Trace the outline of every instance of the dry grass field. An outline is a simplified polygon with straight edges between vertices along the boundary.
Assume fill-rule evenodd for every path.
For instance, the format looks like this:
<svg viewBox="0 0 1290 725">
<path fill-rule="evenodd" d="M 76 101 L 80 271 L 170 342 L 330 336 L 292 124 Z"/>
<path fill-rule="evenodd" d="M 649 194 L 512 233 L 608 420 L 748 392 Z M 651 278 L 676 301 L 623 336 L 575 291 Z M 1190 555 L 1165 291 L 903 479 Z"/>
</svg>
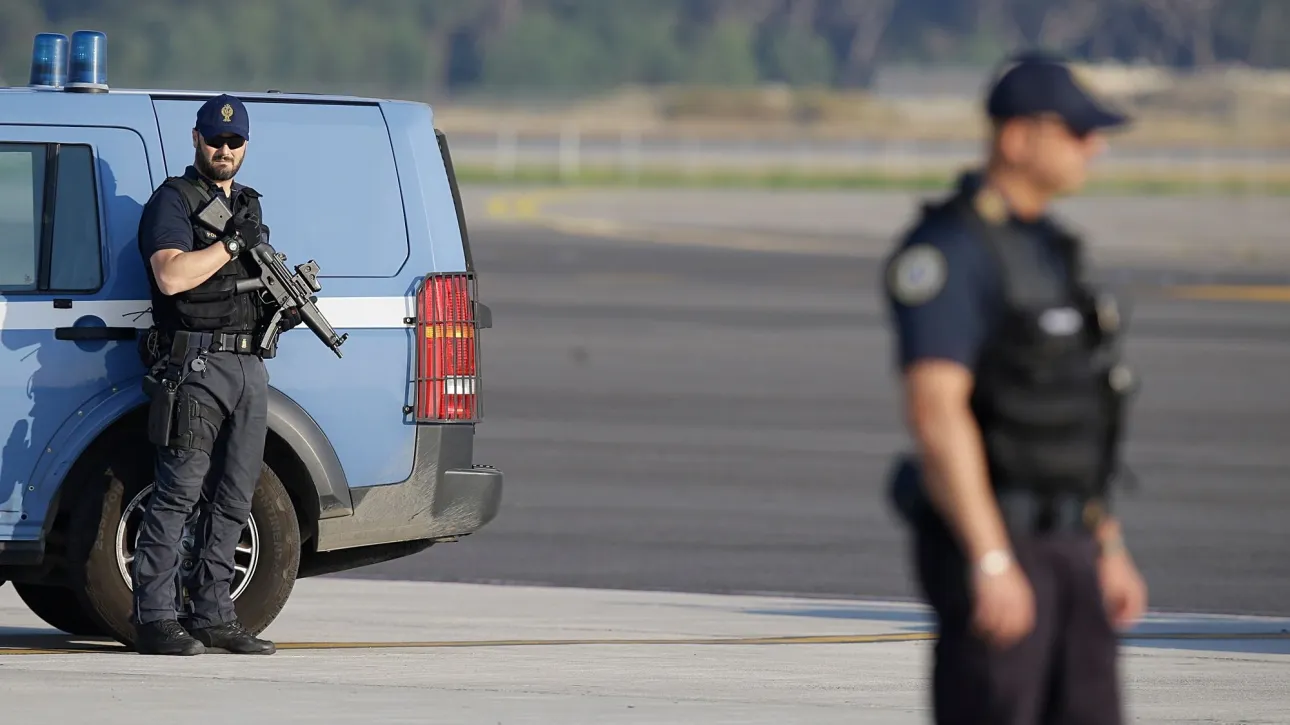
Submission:
<svg viewBox="0 0 1290 725">
<path fill-rule="evenodd" d="M 863 92 L 767 87 L 748 89 L 687 88 L 624 89 L 570 103 L 541 106 L 531 103 L 436 103 L 438 124 L 446 131 L 480 133 L 522 131 L 527 134 L 554 135 L 573 127 L 584 137 L 611 136 L 633 133 L 702 139 L 845 138 L 921 141 L 962 141 L 979 139 L 984 128 L 975 89 L 968 88 L 957 94 L 906 99 L 874 96 Z M 1153 68 L 1087 67 L 1079 69 L 1087 83 L 1136 116 L 1138 122 L 1118 138 L 1118 143 L 1138 147 L 1193 145 L 1212 147 L 1290 148 L 1290 72 L 1265 72 L 1243 69 L 1217 70 L 1189 77 Z"/>
</svg>

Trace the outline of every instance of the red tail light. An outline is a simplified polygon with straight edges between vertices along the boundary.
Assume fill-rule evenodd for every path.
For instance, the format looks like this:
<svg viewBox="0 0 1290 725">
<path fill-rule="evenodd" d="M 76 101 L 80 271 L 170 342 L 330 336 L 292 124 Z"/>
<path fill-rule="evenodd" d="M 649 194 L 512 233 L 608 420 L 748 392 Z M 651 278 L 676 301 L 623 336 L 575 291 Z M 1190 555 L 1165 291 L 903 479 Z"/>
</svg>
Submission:
<svg viewBox="0 0 1290 725">
<path fill-rule="evenodd" d="M 481 408 L 478 392 L 478 322 L 475 318 L 475 279 L 471 273 L 429 274 L 416 294 L 417 314 L 416 321 L 418 348 L 415 415 L 417 422 L 460 422 L 475 421 L 480 418 Z"/>
</svg>

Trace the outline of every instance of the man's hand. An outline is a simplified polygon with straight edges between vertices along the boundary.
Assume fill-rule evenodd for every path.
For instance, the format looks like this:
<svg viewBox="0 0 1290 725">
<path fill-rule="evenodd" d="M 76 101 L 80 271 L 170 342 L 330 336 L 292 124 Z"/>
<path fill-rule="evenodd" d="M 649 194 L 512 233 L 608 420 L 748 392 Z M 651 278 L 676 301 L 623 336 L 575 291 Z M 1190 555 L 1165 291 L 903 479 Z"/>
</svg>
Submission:
<svg viewBox="0 0 1290 725">
<path fill-rule="evenodd" d="M 977 635 L 997 649 L 1006 649 L 1016 644 L 1033 630 L 1035 619 L 1035 606 L 1033 589 L 1021 568 L 1014 562 L 1010 562 L 1002 571 L 983 571 L 981 566 L 974 567 L 971 581 L 973 601 L 972 623 Z"/>
<path fill-rule="evenodd" d="M 248 250 L 259 245 L 262 241 L 260 228 L 259 224 L 249 217 L 245 210 L 242 210 L 233 218 L 232 225 L 243 241 L 243 248 Z"/>
<path fill-rule="evenodd" d="M 905 374 L 907 413 L 924 462 L 925 490 L 933 506 L 955 536 L 972 568 L 971 579 L 975 626 L 981 637 L 1000 647 L 1009 647 L 1031 631 L 1034 621 L 1034 594 L 1020 566 L 1002 553 L 1010 550 L 1010 540 L 989 484 L 988 469 L 978 427 L 968 404 L 974 383 L 971 372 L 961 364 L 939 360 L 927 360 L 911 365 Z"/>
<path fill-rule="evenodd" d="M 1127 629 L 1137 622 L 1145 613 L 1147 600 L 1147 588 L 1128 552 L 1117 543 L 1113 550 L 1109 551 L 1100 558 L 1098 563 L 1099 577 L 1106 607 L 1113 624 L 1120 629 Z"/>
<path fill-rule="evenodd" d="M 284 332 L 302 324 L 302 317 L 298 308 L 292 307 L 283 309 L 281 319 L 278 326 L 280 331 Z"/>
</svg>

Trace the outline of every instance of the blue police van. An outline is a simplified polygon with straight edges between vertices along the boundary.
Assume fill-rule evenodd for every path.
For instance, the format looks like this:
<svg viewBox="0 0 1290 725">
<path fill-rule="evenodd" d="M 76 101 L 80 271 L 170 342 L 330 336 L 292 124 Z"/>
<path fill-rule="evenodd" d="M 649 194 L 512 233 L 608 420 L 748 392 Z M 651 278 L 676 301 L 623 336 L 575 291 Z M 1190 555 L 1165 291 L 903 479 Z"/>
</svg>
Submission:
<svg viewBox="0 0 1290 725">
<path fill-rule="evenodd" d="M 264 466 L 237 555 L 232 591 L 239 616 L 249 629 L 262 632 L 280 612 L 298 578 L 350 569 L 410 555 L 478 531 L 497 515 L 503 473 L 473 460 L 473 437 L 482 417 L 480 331 L 491 326 L 491 313 L 479 300 L 466 225 L 448 146 L 427 105 L 413 102 L 267 91 L 241 94 L 255 131 L 237 180 L 261 191 L 265 222 L 289 269 L 313 259 L 321 270 L 316 305 L 338 332 L 349 335 L 337 356 L 303 325 L 283 334 L 269 366 L 271 396 Z M 151 491 L 153 452 L 145 433 L 147 405 L 137 340 L 151 325 L 149 289 L 136 238 L 141 211 L 155 188 L 193 162 L 191 131 L 198 106 L 217 93 L 109 89 L 104 68 L 105 36 L 80 30 L 72 35 L 37 35 L 29 86 L 0 88 L 0 576 L 45 623 L 72 634 L 132 641 L 130 565 L 138 523 Z"/>
</svg>

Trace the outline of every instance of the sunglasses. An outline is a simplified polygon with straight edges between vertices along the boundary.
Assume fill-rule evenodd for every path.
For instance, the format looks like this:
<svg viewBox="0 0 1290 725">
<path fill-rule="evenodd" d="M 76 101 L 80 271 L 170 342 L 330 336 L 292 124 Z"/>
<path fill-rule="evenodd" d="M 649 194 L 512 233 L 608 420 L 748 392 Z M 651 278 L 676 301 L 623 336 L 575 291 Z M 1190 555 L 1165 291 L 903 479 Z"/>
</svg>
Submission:
<svg viewBox="0 0 1290 725">
<path fill-rule="evenodd" d="M 203 137 L 203 142 L 209 147 L 213 149 L 218 149 L 226 145 L 231 149 L 239 149 L 244 145 L 245 139 L 239 136 L 233 135 L 222 135 L 215 138 L 209 138 Z"/>
<path fill-rule="evenodd" d="M 1034 121 L 1042 123 L 1050 123 L 1058 125 L 1064 129 L 1066 133 L 1076 140 L 1081 142 L 1086 140 L 1094 133 L 1095 129 L 1080 128 L 1072 125 L 1059 115 L 1050 113 L 1042 113 L 1032 117 Z"/>
</svg>

